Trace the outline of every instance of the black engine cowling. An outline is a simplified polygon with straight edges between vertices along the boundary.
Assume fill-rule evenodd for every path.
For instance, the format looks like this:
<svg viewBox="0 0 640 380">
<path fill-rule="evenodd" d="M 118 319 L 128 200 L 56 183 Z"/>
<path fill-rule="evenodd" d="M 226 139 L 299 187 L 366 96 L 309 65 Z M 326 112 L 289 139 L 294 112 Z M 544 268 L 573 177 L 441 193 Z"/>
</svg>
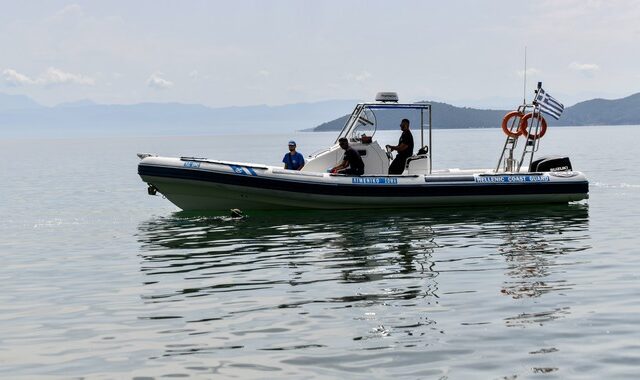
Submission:
<svg viewBox="0 0 640 380">
<path fill-rule="evenodd" d="M 572 166 L 569 158 L 565 156 L 547 156 L 536 159 L 532 162 L 529 168 L 529 172 L 549 172 L 568 171 L 572 171 Z"/>
</svg>

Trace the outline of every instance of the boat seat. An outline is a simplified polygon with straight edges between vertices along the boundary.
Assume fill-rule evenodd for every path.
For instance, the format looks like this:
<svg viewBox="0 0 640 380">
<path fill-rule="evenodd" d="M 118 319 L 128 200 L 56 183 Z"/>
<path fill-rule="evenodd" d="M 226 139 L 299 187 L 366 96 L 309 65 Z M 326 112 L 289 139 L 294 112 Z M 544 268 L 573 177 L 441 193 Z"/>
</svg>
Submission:
<svg viewBox="0 0 640 380">
<path fill-rule="evenodd" d="M 424 146 L 418 150 L 418 154 L 408 157 L 405 166 L 405 172 L 408 174 L 429 174 L 429 166 L 430 166 L 428 150 L 428 146 Z"/>
<path fill-rule="evenodd" d="M 416 155 L 408 157 L 406 163 L 405 168 L 408 168 L 412 162 L 419 160 L 428 159 L 430 155 L 426 154 L 421 154 L 423 155 Z"/>
</svg>

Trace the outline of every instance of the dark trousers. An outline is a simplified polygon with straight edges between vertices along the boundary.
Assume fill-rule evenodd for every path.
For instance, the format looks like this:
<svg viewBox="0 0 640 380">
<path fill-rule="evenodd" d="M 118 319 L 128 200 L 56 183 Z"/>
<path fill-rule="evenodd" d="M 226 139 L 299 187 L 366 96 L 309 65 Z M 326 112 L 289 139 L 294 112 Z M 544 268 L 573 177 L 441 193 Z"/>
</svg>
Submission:
<svg viewBox="0 0 640 380">
<path fill-rule="evenodd" d="M 360 175 L 364 174 L 364 168 L 346 168 L 348 169 L 343 169 L 337 172 L 340 174 L 351 175 L 361 176 Z"/>
<path fill-rule="evenodd" d="M 405 169 L 406 161 L 408 157 L 407 156 L 397 155 L 389 167 L 389 174 L 402 174 Z"/>
</svg>

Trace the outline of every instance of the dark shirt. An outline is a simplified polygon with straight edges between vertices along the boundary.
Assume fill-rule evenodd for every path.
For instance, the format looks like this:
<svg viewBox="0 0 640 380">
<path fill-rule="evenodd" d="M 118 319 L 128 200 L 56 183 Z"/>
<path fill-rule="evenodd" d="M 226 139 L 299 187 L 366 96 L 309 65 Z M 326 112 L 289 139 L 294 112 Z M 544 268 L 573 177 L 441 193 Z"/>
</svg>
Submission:
<svg viewBox="0 0 640 380">
<path fill-rule="evenodd" d="M 405 130 L 401 135 L 399 140 L 398 145 L 405 144 L 409 147 L 403 151 L 398 151 L 398 156 L 407 157 L 409 157 L 413 155 L 414 143 L 413 137 L 411 132 L 409 131 L 411 130 Z"/>
<path fill-rule="evenodd" d="M 364 164 L 362 159 L 357 151 L 351 147 L 350 147 L 345 150 L 343 160 L 345 160 L 349 163 L 349 167 L 353 169 L 359 169 L 364 170 Z"/>
</svg>

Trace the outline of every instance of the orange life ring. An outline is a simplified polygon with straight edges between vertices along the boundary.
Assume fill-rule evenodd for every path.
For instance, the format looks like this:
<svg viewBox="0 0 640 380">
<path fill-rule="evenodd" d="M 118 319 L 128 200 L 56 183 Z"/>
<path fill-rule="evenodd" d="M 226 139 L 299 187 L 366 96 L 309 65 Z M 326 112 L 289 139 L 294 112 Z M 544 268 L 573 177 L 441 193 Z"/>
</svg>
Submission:
<svg viewBox="0 0 640 380">
<path fill-rule="evenodd" d="M 520 124 L 520 129 L 524 135 L 524 137 L 533 140 L 535 140 L 543 137 L 546 132 L 547 128 L 547 123 L 543 116 L 539 114 L 534 115 L 533 113 L 528 113 L 521 119 Z M 535 134 L 528 134 L 528 120 L 534 118 L 533 119 L 540 118 L 540 128 L 539 133 Z"/>
<path fill-rule="evenodd" d="M 509 124 L 510 119 L 517 116 L 520 120 L 525 115 L 519 111 L 512 111 L 507 113 L 503 119 L 502 124 L 502 129 L 505 134 L 510 137 L 516 137 L 520 136 L 523 132 L 521 128 L 521 123 L 522 122 L 518 123 L 518 127 L 515 132 L 511 131 Z"/>
</svg>

